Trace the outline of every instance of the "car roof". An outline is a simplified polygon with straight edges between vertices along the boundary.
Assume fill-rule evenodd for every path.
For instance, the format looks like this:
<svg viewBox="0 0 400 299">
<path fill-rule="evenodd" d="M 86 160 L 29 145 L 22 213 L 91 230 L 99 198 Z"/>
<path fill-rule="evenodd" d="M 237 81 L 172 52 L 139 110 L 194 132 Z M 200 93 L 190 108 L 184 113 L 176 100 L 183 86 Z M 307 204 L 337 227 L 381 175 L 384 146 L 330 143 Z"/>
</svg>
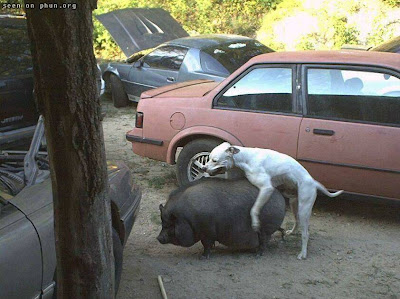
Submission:
<svg viewBox="0 0 400 299">
<path fill-rule="evenodd" d="M 372 51 L 378 51 L 387 52 L 398 53 L 398 50 L 400 46 L 400 36 L 397 36 L 392 39 L 381 44 L 370 49 Z"/>
<path fill-rule="evenodd" d="M 163 45 L 177 45 L 192 48 L 203 49 L 210 46 L 217 46 L 222 44 L 253 40 L 253 39 L 246 37 L 238 35 L 220 34 L 208 34 L 206 35 L 201 35 L 188 37 L 180 38 L 164 43 Z"/>
<path fill-rule="evenodd" d="M 381 66 L 400 70 L 400 63 L 399 54 L 382 52 L 359 51 L 355 50 L 333 50 L 331 51 L 299 51 L 277 52 L 259 55 L 251 59 L 249 63 L 253 64 L 262 63 L 302 63 L 335 64 L 349 64 L 360 65 Z"/>
</svg>

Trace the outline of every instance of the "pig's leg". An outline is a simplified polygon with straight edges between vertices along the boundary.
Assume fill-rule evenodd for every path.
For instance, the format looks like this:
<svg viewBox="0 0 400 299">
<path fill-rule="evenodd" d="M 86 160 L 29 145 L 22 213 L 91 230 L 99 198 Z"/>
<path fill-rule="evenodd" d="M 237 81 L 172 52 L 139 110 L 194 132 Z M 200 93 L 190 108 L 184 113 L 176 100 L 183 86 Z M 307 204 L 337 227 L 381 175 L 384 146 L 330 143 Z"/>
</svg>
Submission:
<svg viewBox="0 0 400 299">
<path fill-rule="evenodd" d="M 201 242 L 204 248 L 204 252 L 203 253 L 200 257 L 200 259 L 209 259 L 210 255 L 211 249 L 215 243 L 214 241 L 207 239 L 202 239 Z"/>
<path fill-rule="evenodd" d="M 267 236 L 267 234 L 263 231 L 262 231 L 258 233 L 259 245 L 257 252 L 257 256 L 262 256 L 265 250 L 267 242 L 269 241 L 270 237 L 271 236 Z"/>
</svg>

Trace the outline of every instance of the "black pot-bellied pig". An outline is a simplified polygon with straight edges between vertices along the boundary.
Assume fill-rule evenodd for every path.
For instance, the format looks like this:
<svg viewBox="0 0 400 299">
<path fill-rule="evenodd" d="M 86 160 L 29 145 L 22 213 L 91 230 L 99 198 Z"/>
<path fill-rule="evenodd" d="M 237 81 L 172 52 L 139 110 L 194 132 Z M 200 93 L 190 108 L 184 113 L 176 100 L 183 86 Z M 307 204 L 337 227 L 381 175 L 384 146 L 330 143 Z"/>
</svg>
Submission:
<svg viewBox="0 0 400 299">
<path fill-rule="evenodd" d="M 188 248 L 201 240 L 204 247 L 204 252 L 202 256 L 208 258 L 210 254 L 210 250 L 215 241 L 227 246 L 237 248 L 258 248 L 258 253 L 262 254 L 266 244 L 272 233 L 279 230 L 285 215 L 285 201 L 283 197 L 278 191 L 274 192 L 268 203 L 264 206 L 259 215 L 261 225 L 259 233 L 254 232 L 251 225 L 250 210 L 254 203 L 258 194 L 258 189 L 248 182 L 247 179 L 229 180 L 214 178 L 204 178 L 172 192 L 165 206 L 160 205 L 162 225 L 162 230 L 157 238 L 160 243 L 165 244 L 170 243 Z"/>
</svg>

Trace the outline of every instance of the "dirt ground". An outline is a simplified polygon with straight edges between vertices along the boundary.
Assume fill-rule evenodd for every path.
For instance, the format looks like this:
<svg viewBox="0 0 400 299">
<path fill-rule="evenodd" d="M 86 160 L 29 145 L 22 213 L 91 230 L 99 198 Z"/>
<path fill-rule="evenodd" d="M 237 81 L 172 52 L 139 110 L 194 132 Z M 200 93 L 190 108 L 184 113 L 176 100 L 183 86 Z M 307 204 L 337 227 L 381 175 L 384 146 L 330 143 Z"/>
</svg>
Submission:
<svg viewBox="0 0 400 299">
<path fill-rule="evenodd" d="M 173 166 L 137 156 L 131 150 L 131 144 L 125 140 L 125 133 L 134 127 L 135 106 L 119 109 L 114 108 L 109 99 L 103 97 L 103 105 L 107 114 L 103 122 L 107 156 L 108 160 L 122 160 L 130 167 L 137 183 L 141 186 L 143 193 L 140 212 L 124 251 L 124 265 L 118 298 L 162 298 L 156 276 L 162 275 L 168 298 L 400 298 L 400 209 L 398 205 L 378 204 L 351 200 L 318 198 L 313 210 L 310 228 L 310 238 L 307 260 L 299 261 L 295 258 L 300 250 L 301 239 L 299 235 L 289 236 L 285 242 L 278 237 L 271 241 L 265 255 L 257 259 L 252 251 L 234 251 L 217 244 L 209 260 L 198 260 L 199 255 L 203 252 L 200 242 L 190 248 L 182 248 L 171 245 L 161 245 L 156 239 L 161 227 L 158 207 L 160 203 L 165 203 L 167 196 L 176 186 Z M 294 218 L 288 210 L 283 227 L 291 227 Z"/>
</svg>

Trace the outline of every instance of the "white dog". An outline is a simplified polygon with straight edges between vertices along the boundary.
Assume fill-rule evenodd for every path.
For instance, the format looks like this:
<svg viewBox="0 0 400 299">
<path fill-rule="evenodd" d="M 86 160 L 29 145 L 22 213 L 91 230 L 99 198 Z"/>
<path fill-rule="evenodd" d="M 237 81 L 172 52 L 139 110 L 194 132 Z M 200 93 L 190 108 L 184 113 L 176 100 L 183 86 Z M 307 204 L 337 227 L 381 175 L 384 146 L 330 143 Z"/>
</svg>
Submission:
<svg viewBox="0 0 400 299">
<path fill-rule="evenodd" d="M 290 156 L 272 150 L 264 149 L 233 146 L 226 142 L 214 148 L 210 154 L 210 160 L 202 169 L 209 174 L 213 175 L 225 172 L 235 166 L 243 170 L 248 180 L 260 190 L 257 198 L 251 210 L 252 228 L 258 232 L 260 225 L 258 216 L 263 206 L 269 199 L 275 188 L 279 189 L 285 197 L 289 198 L 290 205 L 296 221 L 292 229 L 287 231 L 288 236 L 294 232 L 300 224 L 301 228 L 302 240 L 302 249 L 297 258 L 300 259 L 305 259 L 307 255 L 307 246 L 309 235 L 308 229 L 311 213 L 317 194 L 317 189 L 321 191 L 326 195 L 330 197 L 335 197 L 341 194 L 343 190 L 331 194 L 324 186 L 312 178 L 306 169 Z"/>
</svg>

